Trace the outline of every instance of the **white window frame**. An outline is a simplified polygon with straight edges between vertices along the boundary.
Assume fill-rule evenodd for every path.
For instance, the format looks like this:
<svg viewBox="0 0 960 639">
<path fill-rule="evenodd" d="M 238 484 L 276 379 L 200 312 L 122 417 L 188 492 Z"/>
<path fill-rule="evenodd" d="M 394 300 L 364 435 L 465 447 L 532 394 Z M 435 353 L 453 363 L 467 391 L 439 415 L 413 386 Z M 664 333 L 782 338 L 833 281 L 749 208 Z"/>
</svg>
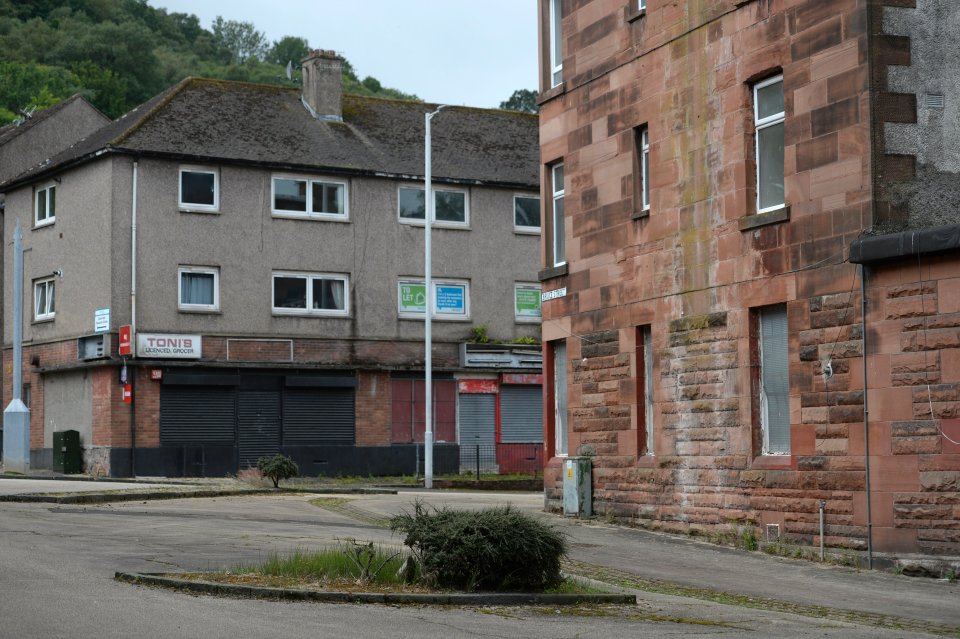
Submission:
<svg viewBox="0 0 960 639">
<path fill-rule="evenodd" d="M 215 267 L 193 266 L 180 266 L 178 270 L 177 298 L 178 302 L 178 309 L 182 311 L 220 311 L 219 281 L 219 268 Z M 213 304 L 202 304 L 186 303 L 182 302 L 182 283 L 184 274 L 194 274 L 213 275 Z"/>
<path fill-rule="evenodd" d="M 568 456 L 569 440 L 569 423 L 567 372 L 566 364 L 568 360 L 565 340 L 559 340 L 553 343 L 551 350 L 551 356 L 553 360 L 553 383 L 554 437 L 554 456 L 564 458 Z M 563 353 L 563 374 L 557 375 L 558 363 L 557 348 L 562 345 Z M 563 401 L 559 401 L 562 395 Z"/>
<path fill-rule="evenodd" d="M 542 209 L 540 209 L 541 226 L 536 226 L 518 225 L 516 221 L 516 200 L 521 198 L 526 199 L 536 200 L 539 208 L 540 208 L 541 204 L 539 195 L 527 194 L 521 194 L 519 193 L 514 195 L 513 200 L 514 222 L 514 233 L 521 234 L 540 235 L 543 221 Z"/>
<path fill-rule="evenodd" d="M 189 212 L 219 212 L 219 200 L 220 182 L 218 170 L 199 166 L 184 165 L 179 168 L 178 175 L 178 206 L 180 211 Z M 214 203 L 210 205 L 198 203 L 184 202 L 183 197 L 183 176 L 184 172 L 214 175 Z"/>
<path fill-rule="evenodd" d="M 549 166 L 550 174 L 550 183 L 552 191 L 551 220 L 551 258 L 552 266 L 561 266 L 567 263 L 565 252 L 565 225 L 558 225 L 557 206 L 557 202 L 563 200 L 565 194 L 564 185 L 561 183 L 558 190 L 556 175 L 558 169 L 563 170 L 565 164 L 561 161 L 553 164 Z M 563 242 L 563 255 L 559 256 L 558 237 L 562 238 Z M 563 219 L 562 213 L 559 219 Z"/>
<path fill-rule="evenodd" d="M 443 228 L 466 229 L 470 227 L 470 193 L 468 189 L 452 188 L 445 186 L 441 188 L 434 186 L 432 188 L 435 200 L 433 210 L 433 216 L 431 227 L 436 228 Z M 461 193 L 464 197 L 464 222 L 438 221 L 436 217 L 436 193 L 441 192 Z M 397 218 L 400 223 L 416 226 L 425 226 L 425 221 L 414 218 L 405 218 L 400 215 L 400 192 L 404 189 L 425 191 L 424 185 L 416 186 L 407 184 L 403 185 L 398 185 L 397 194 Z"/>
<path fill-rule="evenodd" d="M 50 193 L 55 193 L 57 185 L 55 182 L 49 182 L 34 190 L 34 227 L 40 227 L 54 224 L 56 220 L 56 205 L 55 203 L 51 212 L 50 200 L 51 202 Z M 40 220 L 40 214 L 39 199 L 40 193 L 45 193 L 44 219 Z M 54 203 L 57 197 L 54 194 Z"/>
<path fill-rule="evenodd" d="M 347 181 L 317 177 L 310 177 L 302 175 L 284 174 L 273 174 L 271 178 L 271 215 L 276 218 L 322 220 L 326 221 L 349 222 L 349 185 Z M 306 183 L 306 211 L 302 212 L 276 209 L 276 180 L 285 180 L 302 182 Z M 343 189 L 343 213 L 313 212 L 313 184 L 335 185 Z"/>
<path fill-rule="evenodd" d="M 756 186 L 756 209 L 758 214 L 764 213 L 781 209 L 785 207 L 785 201 L 768 207 L 761 208 L 760 198 L 761 194 L 760 181 L 761 172 L 760 161 L 760 137 L 759 132 L 763 129 L 785 122 L 785 111 L 761 118 L 759 114 L 759 90 L 777 83 L 783 83 L 783 75 L 781 74 L 754 84 L 753 89 L 754 130 L 755 146 Z"/>
<path fill-rule="evenodd" d="M 431 278 L 432 290 L 430 296 L 430 308 L 433 309 L 432 319 L 440 321 L 470 321 L 471 317 L 470 292 L 470 280 L 439 278 Z M 462 286 L 464 290 L 464 314 L 444 313 L 436 311 L 436 293 L 438 286 Z M 424 278 L 414 277 L 402 277 L 398 280 L 397 289 L 397 307 L 398 317 L 402 319 L 410 319 L 423 320 L 424 314 L 420 312 L 403 311 L 401 302 L 402 288 L 404 284 L 424 285 Z"/>
<path fill-rule="evenodd" d="M 526 282 L 515 282 L 514 287 L 514 296 L 513 300 L 515 321 L 518 323 L 536 323 L 538 324 L 542 322 L 542 305 L 540 315 L 535 316 L 519 315 L 517 307 L 517 294 L 519 290 L 537 290 L 538 300 L 542 291 L 542 287 L 540 283 Z"/>
<path fill-rule="evenodd" d="M 273 315 L 282 316 L 307 316 L 330 317 L 350 317 L 350 298 L 351 292 L 348 274 L 287 271 L 272 271 L 271 276 L 271 306 Z M 277 307 L 273 305 L 275 301 L 275 281 L 277 277 L 306 279 L 306 309 L 297 308 Z M 344 309 L 340 310 L 326 309 L 313 309 L 313 282 L 318 279 L 343 281 L 344 287 Z"/>
<path fill-rule="evenodd" d="M 48 277 L 34 280 L 33 285 L 33 315 L 34 321 L 47 321 L 55 319 L 56 299 L 56 285 L 55 276 Z M 38 291 L 41 286 L 45 288 L 45 297 L 46 305 L 42 312 L 38 305 L 39 298 Z M 49 294 L 53 292 L 52 296 Z"/>
<path fill-rule="evenodd" d="M 638 10 L 642 11 L 646 9 L 646 0 L 638 0 L 637 7 Z"/>
<path fill-rule="evenodd" d="M 558 56 L 558 51 L 562 46 L 562 4 L 563 0 L 548 0 L 549 4 L 549 22 L 548 26 L 549 34 L 549 44 L 550 74 L 549 79 L 551 88 L 557 87 L 563 83 L 562 49 Z M 559 33 L 560 42 L 557 41 Z"/>
<path fill-rule="evenodd" d="M 641 129 L 641 143 L 640 147 L 641 163 L 641 188 L 642 210 L 649 211 L 650 207 L 649 163 L 650 150 L 649 137 L 649 127 L 645 124 Z"/>
</svg>

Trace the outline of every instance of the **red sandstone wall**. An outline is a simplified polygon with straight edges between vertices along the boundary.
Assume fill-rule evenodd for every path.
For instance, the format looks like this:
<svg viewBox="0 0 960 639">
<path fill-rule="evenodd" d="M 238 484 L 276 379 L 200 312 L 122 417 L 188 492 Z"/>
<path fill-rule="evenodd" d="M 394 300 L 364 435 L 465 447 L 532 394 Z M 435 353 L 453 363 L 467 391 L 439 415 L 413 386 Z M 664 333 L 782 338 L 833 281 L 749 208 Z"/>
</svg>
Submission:
<svg viewBox="0 0 960 639">
<path fill-rule="evenodd" d="M 788 542 L 817 543 L 817 502 L 827 501 L 826 543 L 834 547 L 866 548 L 866 504 L 863 423 L 863 340 L 857 267 L 845 262 L 848 245 L 872 223 L 866 0 L 758 0 L 754 2 L 651 3 L 645 16 L 632 15 L 619 0 L 570 1 L 564 24 L 564 86 L 548 92 L 540 106 L 543 162 L 565 161 L 567 274 L 543 281 L 544 291 L 567 287 L 567 296 L 544 303 L 543 340 L 567 339 L 571 454 L 583 446 L 595 454 L 594 507 L 664 529 L 777 523 Z M 957 454 L 936 429 L 951 429 L 960 414 L 960 386 L 942 376 L 954 369 L 960 334 L 949 314 L 959 311 L 928 294 L 922 299 L 916 277 L 895 269 L 869 282 L 868 346 L 872 499 L 875 549 L 895 551 L 957 552 Z M 789 322 L 791 456 L 760 455 L 751 308 L 786 302 Z M 785 188 L 789 214 L 776 221 L 754 217 L 752 83 L 779 70 L 783 72 L 786 109 Z M 651 323 L 654 346 L 654 456 L 638 456 L 635 327 Z M 651 210 L 648 218 L 634 219 L 633 127 L 648 125 L 651 145 Z M 559 459 L 547 461 L 547 504 L 560 505 Z M 957 291 L 955 263 L 922 287 Z M 919 344 L 917 313 L 930 318 L 925 335 L 937 346 Z M 924 380 L 934 378 L 934 420 L 929 420 Z M 835 375 L 825 378 L 822 364 L 830 359 Z"/>
</svg>

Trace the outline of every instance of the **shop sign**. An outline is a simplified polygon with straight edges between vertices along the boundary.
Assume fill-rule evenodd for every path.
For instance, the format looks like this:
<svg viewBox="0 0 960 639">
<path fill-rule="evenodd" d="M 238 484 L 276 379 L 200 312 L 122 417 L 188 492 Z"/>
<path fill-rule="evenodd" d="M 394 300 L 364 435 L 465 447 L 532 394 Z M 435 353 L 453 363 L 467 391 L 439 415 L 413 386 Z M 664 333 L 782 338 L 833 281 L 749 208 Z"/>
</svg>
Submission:
<svg viewBox="0 0 960 639">
<path fill-rule="evenodd" d="M 499 389 L 498 381 L 495 379 L 460 379 L 458 382 L 458 392 L 462 394 L 494 394 L 498 393 Z"/>
<path fill-rule="evenodd" d="M 119 327 L 119 339 L 118 354 L 122 356 L 132 355 L 131 332 L 131 325 L 123 325 Z"/>
<path fill-rule="evenodd" d="M 136 336 L 137 342 L 137 356 L 142 358 L 169 359 L 199 359 L 202 354 L 202 340 L 201 335 L 162 334 L 140 333 Z"/>
</svg>

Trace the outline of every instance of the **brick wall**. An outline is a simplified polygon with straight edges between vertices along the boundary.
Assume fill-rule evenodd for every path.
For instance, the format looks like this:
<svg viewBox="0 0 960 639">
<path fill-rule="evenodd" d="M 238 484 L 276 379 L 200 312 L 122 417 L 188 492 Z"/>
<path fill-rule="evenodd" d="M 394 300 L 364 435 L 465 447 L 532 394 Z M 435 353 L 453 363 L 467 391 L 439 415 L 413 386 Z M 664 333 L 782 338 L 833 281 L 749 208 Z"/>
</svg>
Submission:
<svg viewBox="0 0 960 639">
<path fill-rule="evenodd" d="M 391 426 L 392 415 L 391 411 L 392 395 L 392 390 L 390 373 L 385 371 L 359 371 L 358 376 L 358 386 L 356 392 L 356 444 L 360 446 L 381 445 L 390 445 L 392 435 Z"/>
</svg>

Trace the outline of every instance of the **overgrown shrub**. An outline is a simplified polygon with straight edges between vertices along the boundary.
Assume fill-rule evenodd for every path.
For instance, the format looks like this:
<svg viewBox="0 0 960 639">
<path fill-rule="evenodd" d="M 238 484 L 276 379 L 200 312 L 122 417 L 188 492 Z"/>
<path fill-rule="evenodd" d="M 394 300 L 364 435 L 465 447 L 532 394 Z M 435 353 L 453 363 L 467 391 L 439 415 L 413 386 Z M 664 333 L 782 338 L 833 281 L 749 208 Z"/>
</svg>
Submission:
<svg viewBox="0 0 960 639">
<path fill-rule="evenodd" d="M 261 457 L 258 461 L 257 466 L 263 476 L 268 478 L 273 482 L 274 488 L 278 488 L 280 481 L 299 476 L 299 469 L 296 463 L 289 457 L 278 454 L 271 458 Z"/>
<path fill-rule="evenodd" d="M 561 583 L 560 562 L 566 551 L 566 541 L 563 534 L 542 522 L 509 506 L 473 511 L 446 509 L 429 511 L 417 502 L 412 513 L 404 513 L 391 519 L 391 529 L 405 534 L 404 543 L 409 546 L 420 564 L 422 577 L 429 585 L 468 591 L 539 591 Z"/>
</svg>

